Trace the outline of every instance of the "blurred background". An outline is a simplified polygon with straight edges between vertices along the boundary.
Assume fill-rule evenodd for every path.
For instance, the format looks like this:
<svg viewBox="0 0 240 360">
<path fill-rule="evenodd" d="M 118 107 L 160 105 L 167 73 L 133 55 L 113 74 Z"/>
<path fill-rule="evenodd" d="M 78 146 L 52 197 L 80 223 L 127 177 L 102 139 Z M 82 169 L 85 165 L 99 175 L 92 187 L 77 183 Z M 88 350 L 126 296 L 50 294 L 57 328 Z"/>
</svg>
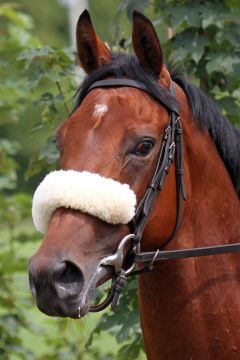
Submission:
<svg viewBox="0 0 240 360">
<path fill-rule="evenodd" d="M 73 321 L 46 317 L 37 310 L 28 288 L 27 266 L 29 256 L 33 254 L 39 245 L 41 236 L 34 230 L 31 219 L 31 201 L 34 190 L 39 182 L 48 171 L 56 168 L 58 156 L 53 140 L 54 130 L 60 122 L 67 118 L 74 105 L 74 95 L 85 74 L 76 66 L 75 41 L 75 25 L 79 15 L 85 8 L 89 9 L 93 23 L 98 33 L 113 51 L 131 52 L 131 19 L 133 8 L 141 11 L 152 20 L 164 48 L 165 60 L 181 70 L 191 82 L 198 86 L 216 101 L 224 115 L 237 127 L 240 123 L 239 111 L 240 99 L 240 46 L 239 42 L 240 18 L 240 4 L 238 0 L 205 0 L 196 2 L 192 0 L 45 0 L 0 1 L 0 202 L 0 359 L 42 359 L 83 359 L 110 360 L 145 359 L 139 322 L 137 299 L 137 286 L 134 279 L 130 281 L 115 315 L 109 309 L 102 315 L 91 314 L 81 321 Z"/>
</svg>

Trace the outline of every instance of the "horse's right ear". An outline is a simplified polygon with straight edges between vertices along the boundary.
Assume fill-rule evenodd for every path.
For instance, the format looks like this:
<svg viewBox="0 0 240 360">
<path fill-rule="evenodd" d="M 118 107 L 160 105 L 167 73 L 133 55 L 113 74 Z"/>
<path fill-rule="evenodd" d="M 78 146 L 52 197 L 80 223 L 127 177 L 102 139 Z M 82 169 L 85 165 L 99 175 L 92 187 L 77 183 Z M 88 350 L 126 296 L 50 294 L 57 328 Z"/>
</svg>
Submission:
<svg viewBox="0 0 240 360">
<path fill-rule="evenodd" d="M 86 9 L 80 16 L 78 20 L 76 31 L 77 49 L 78 57 L 80 61 L 82 68 L 89 74 L 94 70 L 109 62 L 111 57 L 110 51 L 101 39 L 97 35 L 92 24 L 89 12 Z"/>
</svg>

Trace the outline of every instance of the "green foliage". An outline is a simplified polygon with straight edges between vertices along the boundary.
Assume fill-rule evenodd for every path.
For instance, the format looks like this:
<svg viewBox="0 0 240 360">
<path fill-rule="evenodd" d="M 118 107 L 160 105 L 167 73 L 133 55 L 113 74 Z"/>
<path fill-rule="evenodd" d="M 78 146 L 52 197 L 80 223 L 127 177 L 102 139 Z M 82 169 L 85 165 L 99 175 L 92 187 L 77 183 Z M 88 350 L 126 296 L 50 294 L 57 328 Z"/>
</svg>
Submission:
<svg viewBox="0 0 240 360">
<path fill-rule="evenodd" d="M 16 186 L 17 175 L 16 170 L 18 166 L 18 165 L 13 156 L 14 156 L 19 149 L 19 144 L 15 142 L 10 142 L 9 140 L 5 139 L 0 139 L 0 190 L 7 189 L 14 189 Z"/>
<path fill-rule="evenodd" d="M 225 115 L 234 123 L 239 123 L 238 114 L 236 110 L 239 104 L 239 95 L 236 90 L 240 87 L 239 68 L 240 57 L 239 36 L 240 26 L 239 22 L 240 8 L 232 7 L 231 2 L 225 1 L 210 1 L 206 0 L 201 2 L 186 1 L 168 2 L 168 6 L 166 4 L 156 2 L 156 7 L 159 6 L 159 12 L 165 19 L 167 23 L 173 30 L 173 36 L 167 47 L 167 54 L 173 54 L 176 63 L 181 65 L 187 73 L 200 80 L 200 85 L 204 91 L 216 99 Z"/>
<path fill-rule="evenodd" d="M 101 317 L 96 327 L 92 333 L 87 344 L 88 348 L 94 341 L 97 335 L 99 335 L 103 330 L 112 334 L 119 344 L 123 344 L 120 348 L 116 356 L 116 360 L 126 360 L 139 359 L 143 357 L 143 346 L 141 328 L 140 330 L 138 301 L 136 296 L 137 288 L 136 279 L 133 278 L 128 280 L 127 286 L 115 312 L 108 312 Z"/>
<path fill-rule="evenodd" d="M 240 12 L 240 6 L 238 1 L 206 0 L 199 1 L 187 0 L 155 0 L 153 3 L 142 1 L 140 6 L 147 8 L 154 6 L 155 13 L 159 16 L 159 23 L 165 24 L 168 28 L 169 40 L 163 45 L 166 59 L 171 59 L 172 64 L 184 70 L 192 79 L 199 81 L 200 87 L 218 102 L 219 105 L 226 117 L 235 124 L 240 124 L 239 113 L 240 97 L 240 93 L 239 89 L 240 85 L 240 44 L 239 40 L 240 26 L 239 20 Z M 132 12 L 134 0 L 123 0 L 120 6 L 130 14 Z"/>
</svg>

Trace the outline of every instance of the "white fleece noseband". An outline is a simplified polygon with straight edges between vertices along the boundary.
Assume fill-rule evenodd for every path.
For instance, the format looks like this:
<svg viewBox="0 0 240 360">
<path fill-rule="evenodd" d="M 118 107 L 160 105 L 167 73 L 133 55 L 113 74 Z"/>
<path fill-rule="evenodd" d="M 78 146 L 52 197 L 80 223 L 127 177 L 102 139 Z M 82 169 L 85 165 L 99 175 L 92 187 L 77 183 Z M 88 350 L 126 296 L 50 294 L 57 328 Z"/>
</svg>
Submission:
<svg viewBox="0 0 240 360">
<path fill-rule="evenodd" d="M 103 177 L 97 174 L 84 171 L 80 172 L 72 170 L 65 171 L 60 170 L 49 173 L 36 189 L 33 199 L 32 210 L 33 221 L 36 229 L 44 233 L 46 232 L 52 215 L 55 210 L 60 207 L 70 208 L 76 210 L 92 215 L 108 223 L 115 224 L 126 224 L 132 219 L 135 213 L 136 199 L 135 193 L 131 190 L 127 184 L 122 184 L 115 180 Z"/>
</svg>

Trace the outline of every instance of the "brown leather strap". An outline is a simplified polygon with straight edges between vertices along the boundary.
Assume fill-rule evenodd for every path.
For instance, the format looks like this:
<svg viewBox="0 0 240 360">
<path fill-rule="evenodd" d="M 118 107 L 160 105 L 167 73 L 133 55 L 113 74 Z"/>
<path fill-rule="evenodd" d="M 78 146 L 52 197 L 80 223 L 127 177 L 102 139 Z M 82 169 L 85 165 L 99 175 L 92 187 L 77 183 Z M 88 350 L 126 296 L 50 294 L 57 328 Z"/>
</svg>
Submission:
<svg viewBox="0 0 240 360">
<path fill-rule="evenodd" d="M 112 79 L 106 79 L 97 81 L 92 84 L 88 89 L 86 95 L 91 91 L 98 88 L 109 88 L 126 87 L 130 87 L 138 89 L 146 93 L 156 100 L 158 102 L 165 106 L 170 112 L 174 112 L 178 115 L 178 109 L 169 106 L 169 104 L 163 101 L 163 99 L 155 93 L 151 92 L 147 87 L 146 85 L 135 80 L 124 78 L 117 78 Z"/>
<path fill-rule="evenodd" d="M 168 125 L 164 132 L 160 153 L 156 169 L 151 182 L 143 198 L 137 207 L 135 216 L 133 220 L 133 228 L 136 235 L 135 243 L 139 243 L 145 227 L 159 192 L 162 191 L 165 179 L 175 158 L 176 176 L 176 220 L 175 225 L 168 239 L 163 243 L 162 248 L 168 244 L 174 237 L 180 225 L 181 219 L 181 208 L 182 198 L 186 201 L 186 195 L 184 183 L 184 168 L 183 157 L 184 153 L 183 144 L 183 131 L 180 118 L 175 112 L 171 112 L 170 115 Z M 170 90 L 173 96 L 175 96 L 175 91 L 173 82 L 171 81 L 170 86 Z"/>
<path fill-rule="evenodd" d="M 209 256 L 216 255 L 231 253 L 240 253 L 240 243 L 234 243 L 230 244 L 213 246 L 194 248 L 177 250 L 171 250 L 169 251 L 165 250 L 161 251 L 157 250 L 157 255 L 156 251 L 152 252 L 148 252 L 140 253 L 135 255 L 135 263 L 148 263 L 152 261 L 155 256 L 154 262 L 156 261 L 176 259 L 181 259 L 193 257 Z"/>
</svg>

